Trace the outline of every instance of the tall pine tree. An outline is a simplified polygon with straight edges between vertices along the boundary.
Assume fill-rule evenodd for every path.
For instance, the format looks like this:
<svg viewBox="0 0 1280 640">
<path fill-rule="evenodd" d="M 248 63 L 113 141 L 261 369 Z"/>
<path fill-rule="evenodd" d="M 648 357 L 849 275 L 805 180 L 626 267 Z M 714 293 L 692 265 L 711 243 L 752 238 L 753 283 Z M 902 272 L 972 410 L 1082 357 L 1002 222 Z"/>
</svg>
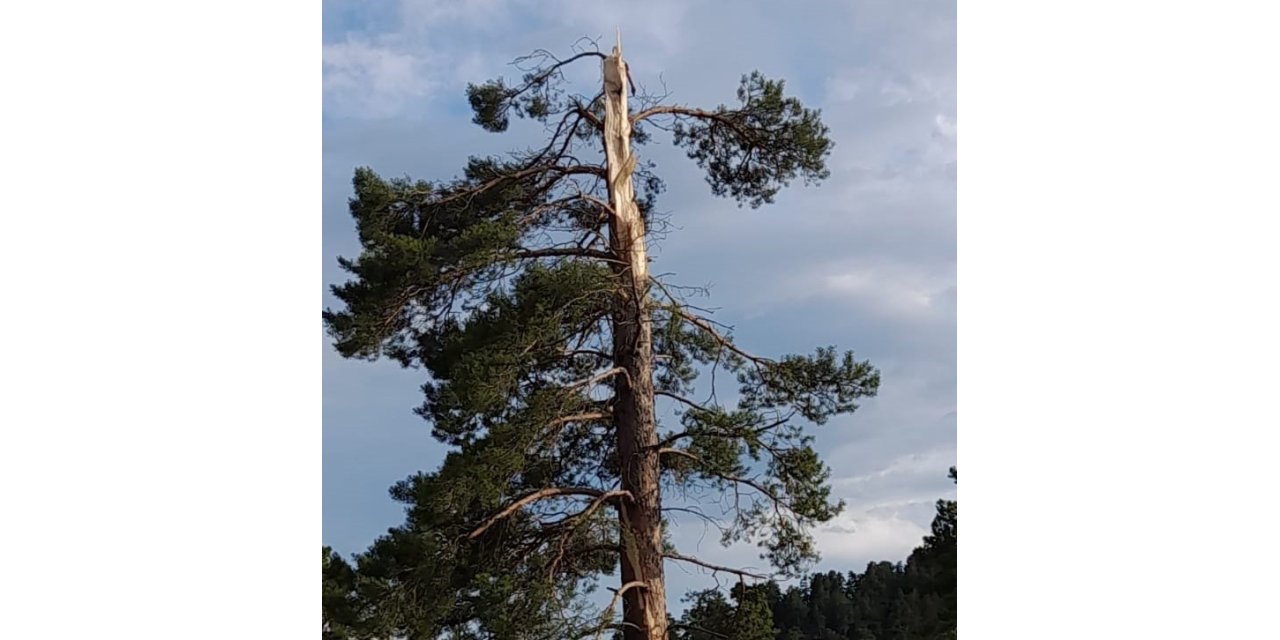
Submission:
<svg viewBox="0 0 1280 640">
<path fill-rule="evenodd" d="M 437 471 L 409 478 L 393 488 L 393 496 L 409 505 L 408 520 L 356 559 L 372 634 L 508 638 L 564 637 L 571 631 L 619 629 L 627 640 L 668 638 L 664 562 L 680 562 L 744 574 L 682 553 L 670 543 L 664 490 L 701 488 L 738 496 L 726 517 L 723 542 L 754 541 L 778 572 L 795 573 L 816 556 L 807 528 L 834 516 L 842 506 L 830 497 L 828 474 L 803 427 L 855 409 L 855 400 L 876 393 L 880 375 L 869 363 L 826 346 L 811 354 L 765 357 L 740 348 L 727 328 L 687 302 L 680 287 L 649 275 L 646 233 L 663 183 L 633 149 L 652 141 L 648 128 L 665 129 L 705 173 L 712 192 L 758 208 L 794 179 L 814 184 L 828 176 L 824 161 L 832 146 L 818 113 L 784 94 L 784 83 L 753 73 L 743 77 L 735 105 L 705 109 L 663 104 L 633 92 L 620 41 L 609 56 L 593 49 L 560 60 L 543 50 L 517 61 L 527 73 L 515 84 L 500 79 L 467 87 L 475 123 L 491 132 L 506 131 L 514 117 L 537 121 L 551 133 L 543 146 L 504 158 L 471 158 L 460 177 L 443 181 L 386 179 L 365 168 L 356 171 L 350 208 L 363 250 L 357 259 L 339 259 L 353 279 L 332 289 L 342 307 L 323 316 L 338 352 L 349 358 L 388 358 L 427 374 L 419 414 L 430 422 L 435 437 L 454 448 Z M 576 597 L 615 571 L 622 620 L 585 614 Z M 700 375 L 718 371 L 738 380 L 735 402 L 699 401 L 693 397 Z M 586 95 L 570 92 L 563 69 L 593 60 L 602 65 L 603 84 Z M 662 429 L 657 402 L 672 406 L 679 426 Z"/>
</svg>

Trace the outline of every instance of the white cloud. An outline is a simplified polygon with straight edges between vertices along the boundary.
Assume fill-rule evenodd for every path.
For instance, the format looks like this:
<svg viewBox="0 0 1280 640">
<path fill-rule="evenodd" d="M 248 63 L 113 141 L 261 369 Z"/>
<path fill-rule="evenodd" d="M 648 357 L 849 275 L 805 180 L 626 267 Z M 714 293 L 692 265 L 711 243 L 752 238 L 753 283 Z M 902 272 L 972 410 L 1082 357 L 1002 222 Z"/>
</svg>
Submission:
<svg viewBox="0 0 1280 640">
<path fill-rule="evenodd" d="M 621 27 L 624 51 L 633 50 L 643 51 L 642 62 L 651 63 L 669 56 L 682 49 L 688 40 L 687 29 L 689 22 L 686 18 L 689 2 L 685 1 L 660 0 L 640 4 L 618 0 L 604 0 L 586 3 L 562 1 L 553 5 L 566 23 L 582 30 L 582 36 L 594 37 L 601 36 L 600 49 L 607 51 L 615 41 L 615 29 Z"/>
<path fill-rule="evenodd" d="M 848 506 L 843 514 L 814 530 L 814 538 L 826 562 L 858 570 L 867 562 L 880 560 L 903 561 L 928 532 L 928 523 L 933 518 L 935 501 L 955 495 L 953 491 L 940 491 L 939 487 L 948 467 L 955 464 L 955 451 L 952 446 L 923 452 L 917 452 L 897 457 L 878 469 L 864 474 L 833 479 L 833 495 L 846 499 Z"/>
<path fill-rule="evenodd" d="M 954 144 L 957 136 L 957 124 L 954 117 L 950 117 L 944 114 L 939 114 L 935 116 L 935 130 L 934 128 L 935 137 L 939 137 Z"/>
<path fill-rule="evenodd" d="M 783 307 L 803 302 L 822 301 L 854 306 L 864 315 L 868 314 L 899 321 L 925 321 L 950 318 L 954 312 L 955 275 L 953 266 L 942 265 L 927 267 L 920 265 L 879 259 L 875 261 L 848 261 L 817 263 L 789 273 L 780 273 L 757 289 L 757 300 L 767 308 Z"/>
<path fill-rule="evenodd" d="M 507 17 L 512 7 L 508 0 L 401 0 L 399 4 L 401 21 L 405 28 L 416 29 L 435 27 L 454 28 L 463 26 L 473 29 L 480 29 L 505 25 Z"/>
<path fill-rule="evenodd" d="M 894 459 L 886 465 L 872 472 L 859 475 L 836 478 L 832 483 L 838 493 L 844 495 L 861 490 L 869 485 L 880 484 L 909 484 L 921 478 L 936 479 L 941 478 L 944 470 L 955 464 L 955 449 L 949 448 L 909 454 Z M 934 500 L 938 496 L 914 494 L 907 498 L 898 497 L 898 501 L 914 502 L 920 499 Z"/>
<path fill-rule="evenodd" d="M 848 270 L 828 275 L 822 281 L 823 292 L 837 297 L 852 298 L 865 302 L 864 307 L 901 317 L 914 318 L 930 315 L 937 295 L 946 290 L 946 283 L 932 282 L 916 273 L 896 273 L 879 267 Z"/>
<path fill-rule="evenodd" d="M 325 111 L 337 115 L 360 115 L 373 118 L 397 115 L 408 101 L 425 95 L 429 87 L 421 60 L 412 54 L 362 40 L 350 39 L 342 42 L 323 45 Z"/>
<path fill-rule="evenodd" d="M 859 97 L 864 91 L 863 83 L 849 74 L 842 74 L 828 77 L 825 82 L 825 102 L 829 105 L 835 103 L 851 102 Z"/>
<path fill-rule="evenodd" d="M 929 531 L 917 523 L 896 512 L 886 513 L 847 512 L 814 531 L 814 537 L 824 561 L 833 562 L 853 570 L 860 570 L 867 562 L 885 560 L 893 562 L 904 561 L 911 551 L 921 543 L 922 537 Z"/>
<path fill-rule="evenodd" d="M 954 84 L 951 77 L 931 71 L 904 72 L 885 66 L 859 65 L 838 70 L 826 78 L 824 86 L 825 102 L 830 103 L 847 103 L 857 101 L 864 107 L 885 107 L 920 102 L 942 102 L 947 100 L 950 93 L 954 91 Z"/>
<path fill-rule="evenodd" d="M 401 0 L 391 28 L 372 34 L 348 32 L 343 41 L 326 44 L 323 49 L 325 114 L 368 120 L 388 120 L 408 115 L 414 110 L 427 111 L 426 101 L 439 95 L 460 96 L 466 81 L 481 80 L 494 75 L 496 52 L 471 45 L 476 38 L 493 38 L 491 31 L 507 27 L 513 5 L 507 0 L 476 0 L 469 2 L 445 2 L 433 0 Z"/>
</svg>

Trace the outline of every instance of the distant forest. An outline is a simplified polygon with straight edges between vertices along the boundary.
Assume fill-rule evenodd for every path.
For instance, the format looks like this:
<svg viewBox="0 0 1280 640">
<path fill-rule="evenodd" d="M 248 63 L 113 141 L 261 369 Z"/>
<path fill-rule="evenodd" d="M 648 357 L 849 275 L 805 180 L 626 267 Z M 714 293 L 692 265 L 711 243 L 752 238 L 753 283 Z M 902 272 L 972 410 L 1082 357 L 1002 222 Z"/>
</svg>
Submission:
<svg viewBox="0 0 1280 640">
<path fill-rule="evenodd" d="M 957 627 L 957 501 L 939 500 L 931 532 L 903 563 L 870 562 L 862 573 L 831 571 L 810 576 L 804 584 L 783 589 L 775 582 L 733 587 L 729 599 L 719 590 L 712 589 L 687 595 L 690 607 L 674 627 L 673 637 L 682 640 L 931 640 L 956 638 Z M 956 468 L 951 468 L 950 477 L 956 480 Z"/>
<path fill-rule="evenodd" d="M 680 619 L 671 621 L 671 640 L 954 640 L 957 632 L 957 501 L 939 499 L 930 532 L 904 562 L 871 562 L 862 573 L 830 571 L 809 576 L 802 584 L 783 589 L 776 581 L 737 585 L 728 592 L 714 588 L 686 595 L 689 606 Z M 356 571 L 331 549 L 324 548 L 324 611 L 326 640 L 347 640 L 387 637 L 363 623 L 369 611 L 359 595 Z M 451 639 L 517 640 L 525 635 L 468 630 L 445 633 Z M 952 467 L 949 476 L 955 481 L 956 469 Z"/>
</svg>

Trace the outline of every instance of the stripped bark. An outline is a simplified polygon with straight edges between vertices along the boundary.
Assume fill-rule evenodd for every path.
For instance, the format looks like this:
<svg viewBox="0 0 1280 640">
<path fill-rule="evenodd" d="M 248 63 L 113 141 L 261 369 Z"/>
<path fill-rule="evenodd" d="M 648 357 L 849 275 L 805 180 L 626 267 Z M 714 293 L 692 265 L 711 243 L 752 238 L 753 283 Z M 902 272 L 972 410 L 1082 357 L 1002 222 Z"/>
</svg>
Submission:
<svg viewBox="0 0 1280 640">
<path fill-rule="evenodd" d="M 622 488 L 635 498 L 620 509 L 621 577 L 622 585 L 643 584 L 643 588 L 623 589 L 624 640 L 667 640 L 667 616 L 664 580 L 659 460 L 654 399 L 652 341 L 647 295 L 649 280 L 644 221 L 636 201 L 632 177 L 636 161 L 630 150 L 631 126 L 627 103 L 628 73 L 621 52 L 620 34 L 617 45 L 603 63 L 605 111 L 604 136 L 611 214 L 609 221 L 610 247 L 619 260 L 612 268 L 619 281 L 616 310 L 613 318 L 614 364 L 627 374 L 614 377 L 616 395 L 614 413 Z"/>
</svg>

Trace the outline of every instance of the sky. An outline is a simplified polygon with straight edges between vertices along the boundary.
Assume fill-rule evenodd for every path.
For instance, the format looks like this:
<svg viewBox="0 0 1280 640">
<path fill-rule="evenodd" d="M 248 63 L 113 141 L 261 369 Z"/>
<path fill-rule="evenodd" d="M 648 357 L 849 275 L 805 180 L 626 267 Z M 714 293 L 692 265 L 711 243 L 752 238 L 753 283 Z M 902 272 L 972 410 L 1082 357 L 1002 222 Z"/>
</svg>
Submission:
<svg viewBox="0 0 1280 640">
<path fill-rule="evenodd" d="M 466 83 L 519 75 L 509 61 L 540 47 L 563 55 L 583 36 L 609 44 L 618 25 L 635 83 L 670 95 L 669 102 L 706 107 L 732 102 L 740 76 L 755 69 L 786 81 L 787 93 L 820 110 L 834 142 L 829 179 L 815 188 L 796 184 L 756 211 L 712 195 L 700 169 L 661 137 L 639 150 L 668 184 L 658 203 L 673 227 L 650 245 L 651 269 L 685 285 L 710 285 L 717 320 L 734 326 L 739 345 L 764 356 L 811 352 L 815 346 L 835 345 L 872 361 L 882 372 L 881 391 L 852 413 L 810 430 L 832 473 L 833 494 L 848 504 L 842 515 L 814 531 L 823 558 L 818 569 L 861 570 L 871 560 L 903 560 L 928 531 L 936 500 L 956 496 L 946 470 L 956 463 L 956 12 L 954 2 L 711 2 L 658 0 L 645 3 L 489 0 L 471 2 L 326 0 L 323 18 L 323 248 L 324 306 L 338 306 L 327 288 L 346 279 L 335 258 L 358 256 L 359 247 L 346 206 L 353 169 L 367 165 L 383 175 L 437 180 L 457 175 L 469 155 L 501 154 L 537 142 L 542 129 L 516 121 L 506 134 L 491 134 L 472 124 L 464 92 Z M 435 468 L 446 452 L 411 408 L 421 403 L 421 374 L 387 362 L 345 361 L 325 342 L 323 401 L 323 541 L 345 555 L 361 551 L 403 516 L 386 489 L 409 474 Z M 724 563 L 763 566 L 754 547 L 720 548 L 715 533 L 689 523 L 674 534 L 682 550 Z M 714 584 L 697 570 L 668 565 L 672 606 L 684 591 Z M 588 62 L 571 80 L 598 82 L 598 66 Z"/>
</svg>

